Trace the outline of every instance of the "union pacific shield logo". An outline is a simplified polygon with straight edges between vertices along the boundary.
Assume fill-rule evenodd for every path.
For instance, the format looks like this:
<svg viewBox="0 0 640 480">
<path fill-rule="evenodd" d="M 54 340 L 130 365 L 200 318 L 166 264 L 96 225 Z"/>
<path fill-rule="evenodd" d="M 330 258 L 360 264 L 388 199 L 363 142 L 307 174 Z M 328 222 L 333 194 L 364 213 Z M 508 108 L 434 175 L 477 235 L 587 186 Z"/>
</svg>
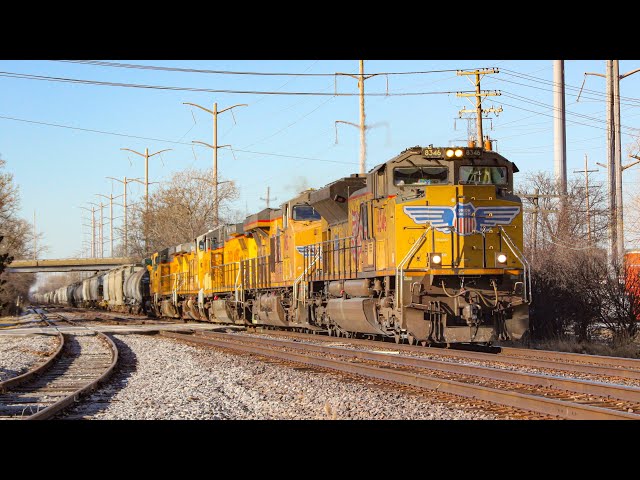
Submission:
<svg viewBox="0 0 640 480">
<path fill-rule="evenodd" d="M 500 206 L 476 207 L 471 203 L 459 203 L 452 207 L 439 206 L 404 206 L 404 212 L 418 224 L 431 224 L 434 229 L 445 233 L 453 230 L 464 236 L 479 232 L 491 227 L 510 224 L 520 211 L 520 206 Z"/>
</svg>

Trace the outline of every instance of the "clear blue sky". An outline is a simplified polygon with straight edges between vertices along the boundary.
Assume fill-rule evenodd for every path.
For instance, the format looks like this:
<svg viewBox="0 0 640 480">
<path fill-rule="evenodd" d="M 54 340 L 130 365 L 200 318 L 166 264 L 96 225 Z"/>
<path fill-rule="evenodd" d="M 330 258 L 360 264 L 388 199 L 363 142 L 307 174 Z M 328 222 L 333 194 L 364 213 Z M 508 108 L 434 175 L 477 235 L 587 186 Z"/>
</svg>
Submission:
<svg viewBox="0 0 640 480">
<path fill-rule="evenodd" d="M 0 118 L 0 151 L 21 190 L 21 215 L 30 221 L 36 209 L 38 229 L 49 247 L 48 259 L 80 255 L 83 234 L 87 240 L 89 232 L 81 223 L 87 216 L 79 207 L 112 192 L 112 182 L 104 177 L 144 177 L 144 160 L 119 148 L 153 152 L 167 148 L 174 149 L 150 160 L 150 181 L 168 180 L 173 172 L 187 167 L 212 168 L 212 150 L 191 144 L 192 139 L 212 143 L 212 115 L 181 104 L 188 101 L 211 108 L 215 100 L 219 109 L 243 102 L 250 106 L 234 109 L 236 124 L 229 111 L 218 116 L 218 144 L 232 144 L 236 159 L 227 148 L 219 151 L 219 176 L 235 181 L 241 194 L 236 209 L 253 212 L 263 209 L 267 185 L 277 204 L 293 196 L 303 182 L 313 188 L 358 171 L 359 135 L 355 127 L 339 125 L 339 144 L 335 144 L 335 120 L 359 123 L 358 97 L 239 94 L 132 88 L 36 80 L 5 76 L 9 73 L 107 82 L 225 90 L 334 93 L 334 76 L 263 76 L 192 73 L 112 67 L 51 61 L 0 61 L 0 116 L 156 139 L 148 140 L 54 127 Z M 497 67 L 501 73 L 483 77 L 482 90 L 501 90 L 502 96 L 488 98 L 482 106 L 502 106 L 504 111 L 485 123 L 484 131 L 497 141 L 497 150 L 518 165 L 521 173 L 543 170 L 553 172 L 552 60 L 436 60 L 365 61 L 365 74 Z M 466 137 L 466 121 L 456 120 L 459 109 L 472 107 L 468 100 L 452 94 L 366 97 L 367 125 L 381 124 L 367 132 L 367 169 L 387 160 L 411 145 L 461 145 Z M 605 61 L 565 61 L 568 168 L 570 174 L 583 166 L 585 152 L 591 163 L 606 161 L 604 78 L 589 76 L 578 104 L 576 98 L 586 72 L 604 72 Z M 201 61 L 117 60 L 121 63 L 225 71 L 316 73 L 358 73 L 358 60 Z M 467 78 L 448 72 L 373 77 L 365 82 L 365 93 L 385 93 L 388 81 L 389 93 L 457 92 L 473 88 Z M 623 140 L 623 159 L 640 123 L 640 72 L 621 81 Z M 351 77 L 338 77 L 338 92 L 358 94 L 357 81 Z M 625 172 L 625 197 L 636 192 L 637 172 Z M 130 201 L 141 199 L 144 191 L 141 185 L 130 183 Z M 620 61 L 620 74 L 640 67 L 640 61 Z M 603 181 L 605 172 L 601 167 L 592 181 Z M 114 182 L 113 194 L 122 194 L 122 185 Z"/>
</svg>

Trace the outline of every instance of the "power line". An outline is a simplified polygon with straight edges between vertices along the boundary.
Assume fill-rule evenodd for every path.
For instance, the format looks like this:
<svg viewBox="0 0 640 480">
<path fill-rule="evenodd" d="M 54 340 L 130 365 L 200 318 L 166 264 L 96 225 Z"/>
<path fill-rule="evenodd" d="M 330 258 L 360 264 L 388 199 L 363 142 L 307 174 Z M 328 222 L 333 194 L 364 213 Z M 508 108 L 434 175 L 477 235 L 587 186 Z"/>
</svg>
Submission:
<svg viewBox="0 0 640 480">
<path fill-rule="evenodd" d="M 8 120 L 55 127 L 101 134 L 117 136 L 168 143 L 175 144 L 192 146 L 191 142 L 185 142 L 156 138 L 138 136 L 113 132 L 71 126 L 25 119 L 0 115 L 0 119 Z M 307 160 L 342 164 L 349 165 L 354 165 L 354 162 L 346 162 L 334 160 L 305 157 L 265 152 L 261 152 L 237 149 L 233 149 L 234 151 L 239 152 L 256 154 L 261 155 L 300 159 Z"/>
<path fill-rule="evenodd" d="M 507 97 L 537 106 L 548 108 L 555 111 L 559 109 L 552 106 L 536 100 L 502 91 L 502 94 Z M 574 112 L 566 111 L 566 113 L 572 115 L 599 123 L 606 123 L 606 121 L 599 118 Z M 596 125 L 583 123 L 568 119 L 566 121 L 581 125 L 588 126 L 601 129 L 606 130 L 606 127 L 601 127 Z M 519 107 L 514 107 L 527 111 L 555 118 L 554 114 L 547 114 L 526 109 Z M 621 128 L 625 128 L 629 130 L 637 131 L 637 128 L 621 125 Z M 504 104 L 511 107 L 512 105 Z M 633 132 L 628 134 L 634 134 Z"/>
<path fill-rule="evenodd" d="M 534 105 L 549 108 L 555 111 L 559 111 L 562 109 L 531 98 L 507 92 L 505 96 L 528 103 Z M 566 113 L 580 117 L 585 119 L 590 120 L 601 123 L 605 123 L 605 121 L 600 118 L 591 116 L 584 114 L 573 112 L 567 110 Z"/>
<path fill-rule="evenodd" d="M 170 140 L 147 137 L 138 136 L 114 132 L 70 126 L 66 125 L 32 120 L 0 115 L 0 118 L 8 120 L 21 122 L 55 127 L 101 134 L 125 137 L 146 140 L 156 141 L 175 144 L 191 145 L 190 143 Z"/>
<path fill-rule="evenodd" d="M 298 123 L 319 109 L 334 98 L 331 97 L 315 107 L 314 109 L 304 115 L 293 122 L 289 124 L 275 132 L 259 140 L 255 141 L 248 145 L 248 147 L 262 142 L 277 135 L 287 129 Z"/>
<path fill-rule="evenodd" d="M 277 72 L 255 72 L 237 71 L 215 70 L 173 67 L 157 66 L 93 60 L 52 60 L 58 62 L 72 63 L 108 67 L 164 71 L 190 73 L 217 74 L 240 75 L 263 76 L 291 76 L 314 77 L 333 77 L 337 73 L 307 73 Z M 375 75 L 413 75 L 452 72 L 458 71 L 455 69 L 441 69 L 439 70 L 405 72 L 379 72 Z"/>
<path fill-rule="evenodd" d="M 165 90 L 176 91 L 185 91 L 215 93 L 242 94 L 273 95 L 286 95 L 348 97 L 359 96 L 359 93 L 343 93 L 335 92 L 331 93 L 317 92 L 296 92 L 264 91 L 215 89 L 211 89 L 192 87 L 187 87 L 152 85 L 101 81 L 69 78 L 65 77 L 56 77 L 17 73 L 13 72 L 0 72 L 0 77 L 45 81 L 90 85 L 133 88 Z M 416 96 L 442 94 L 450 94 L 461 93 L 456 91 L 436 91 L 432 92 L 416 92 L 394 93 L 385 92 L 375 93 L 368 93 L 367 96 Z"/>
<path fill-rule="evenodd" d="M 501 69 L 502 73 L 526 80 L 546 84 L 556 88 L 556 83 L 551 80 L 546 79 L 530 75 L 507 69 Z M 606 93 L 595 90 L 583 88 L 582 91 L 584 92 L 588 92 L 597 96 L 606 97 Z M 640 102 L 640 99 L 635 97 L 628 97 L 620 96 L 620 100 L 628 100 L 634 102 Z M 580 87 L 575 86 L 571 85 L 565 83 L 565 88 L 571 90 L 579 91 Z"/>
<path fill-rule="evenodd" d="M 510 80 L 502 78 L 495 77 L 494 79 L 503 82 L 510 83 L 540 90 L 547 91 L 545 92 L 553 91 L 553 88 L 548 88 L 540 87 Z M 636 99 L 628 97 L 629 102 L 630 101 L 634 103 L 628 103 L 622 102 L 621 105 L 636 107 L 640 106 L 640 99 Z M 582 95 L 582 98 L 599 102 L 605 102 L 605 94 L 597 94 L 603 98 L 596 98 L 584 95 Z M 578 97 L 576 93 L 567 92 L 567 95 Z"/>
</svg>

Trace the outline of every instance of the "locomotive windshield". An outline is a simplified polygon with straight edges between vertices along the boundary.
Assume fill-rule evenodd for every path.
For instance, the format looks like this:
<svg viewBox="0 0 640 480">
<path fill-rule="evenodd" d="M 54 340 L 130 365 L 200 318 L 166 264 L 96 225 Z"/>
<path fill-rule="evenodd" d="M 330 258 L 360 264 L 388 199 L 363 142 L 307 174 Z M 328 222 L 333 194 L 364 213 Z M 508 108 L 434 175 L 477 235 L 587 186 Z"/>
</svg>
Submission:
<svg viewBox="0 0 640 480">
<path fill-rule="evenodd" d="M 394 169 L 394 185 L 399 186 L 414 186 L 423 185 L 446 184 L 448 181 L 448 167 L 403 167 Z"/>
<path fill-rule="evenodd" d="M 461 184 L 490 184 L 503 185 L 508 183 L 507 170 L 505 167 L 482 166 L 461 166 L 459 170 Z"/>
<path fill-rule="evenodd" d="M 292 212 L 292 219 L 296 221 L 312 221 L 321 220 L 321 215 L 315 211 L 314 207 L 307 205 L 294 205 Z"/>
</svg>

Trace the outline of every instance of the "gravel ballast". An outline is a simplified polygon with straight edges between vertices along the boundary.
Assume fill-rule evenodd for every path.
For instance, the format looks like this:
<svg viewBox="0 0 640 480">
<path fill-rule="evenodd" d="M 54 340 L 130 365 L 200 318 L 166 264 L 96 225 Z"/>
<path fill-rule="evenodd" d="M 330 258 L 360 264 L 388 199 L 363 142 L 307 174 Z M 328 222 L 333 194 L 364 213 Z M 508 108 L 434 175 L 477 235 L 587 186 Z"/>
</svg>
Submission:
<svg viewBox="0 0 640 480">
<path fill-rule="evenodd" d="M 157 336 L 131 335 L 114 335 L 114 339 L 119 349 L 119 365 L 108 383 L 65 414 L 62 418 L 115 419 L 264 419 L 300 420 L 325 419 L 496 419 L 496 415 L 451 402 L 429 400 L 429 393 L 413 394 L 397 388 L 372 386 L 365 378 L 359 381 L 334 374 L 261 361 L 245 355 L 237 355 L 220 350 L 193 346 Z"/>
<path fill-rule="evenodd" d="M 59 345 L 57 336 L 41 335 L 30 335 L 28 336 L 0 336 L 0 382 L 24 374 L 37 364 L 43 362 L 48 357 L 53 354 Z"/>
</svg>

